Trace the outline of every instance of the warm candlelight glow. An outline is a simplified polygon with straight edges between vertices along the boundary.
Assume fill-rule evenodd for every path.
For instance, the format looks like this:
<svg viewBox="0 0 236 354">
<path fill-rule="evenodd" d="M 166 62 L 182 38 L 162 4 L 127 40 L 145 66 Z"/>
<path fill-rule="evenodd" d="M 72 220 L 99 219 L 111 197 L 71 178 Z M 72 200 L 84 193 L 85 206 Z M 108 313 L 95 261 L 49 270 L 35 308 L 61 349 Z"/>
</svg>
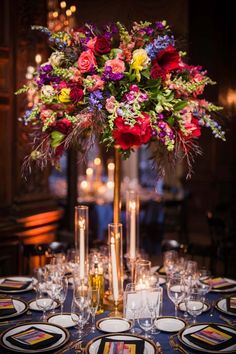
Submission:
<svg viewBox="0 0 236 354">
<path fill-rule="evenodd" d="M 115 164 L 111 162 L 111 163 L 108 164 L 108 170 L 110 170 L 114 171 L 115 167 Z"/>
<path fill-rule="evenodd" d="M 86 190 L 88 187 L 88 182 L 85 180 L 81 181 L 81 182 L 80 186 L 82 190 Z"/>
<path fill-rule="evenodd" d="M 94 165 L 97 166 L 101 165 L 101 159 L 97 157 L 97 158 L 94 159 Z"/>
<path fill-rule="evenodd" d="M 108 181 L 107 184 L 107 188 L 109 189 L 113 189 L 114 187 L 114 182 L 110 181 Z"/>
<path fill-rule="evenodd" d="M 72 14 L 72 13 L 70 9 L 68 9 L 66 10 L 66 14 L 69 18 Z"/>
<path fill-rule="evenodd" d="M 36 54 L 35 57 L 35 61 L 38 66 L 42 61 L 42 56 L 40 54 Z"/>
<path fill-rule="evenodd" d="M 89 178 L 90 177 L 93 175 L 93 169 L 91 168 L 87 168 L 86 170 L 86 174 Z"/>
<path fill-rule="evenodd" d="M 78 222 L 79 226 L 79 230 L 80 246 L 79 259 L 80 257 L 80 278 L 83 279 L 84 279 L 85 273 L 85 219 L 81 217 L 80 217 Z"/>
<path fill-rule="evenodd" d="M 136 255 L 136 203 L 135 201 L 131 201 L 129 202 L 130 216 L 130 259 L 135 259 Z"/>
<path fill-rule="evenodd" d="M 70 6 L 71 13 L 72 12 L 76 12 L 76 7 L 77 6 L 74 5 Z"/>
<path fill-rule="evenodd" d="M 65 6 L 67 5 L 65 1 L 62 1 L 60 4 L 60 6 L 62 9 L 67 7 Z"/>
<path fill-rule="evenodd" d="M 52 14 L 53 18 L 57 18 L 58 16 L 58 12 L 56 11 L 55 10 Z"/>
<path fill-rule="evenodd" d="M 111 238 L 111 263 L 112 277 L 112 281 L 113 293 L 114 301 L 118 301 L 119 297 L 118 279 L 117 262 L 116 257 L 115 242 L 115 238 L 113 235 Z"/>
</svg>

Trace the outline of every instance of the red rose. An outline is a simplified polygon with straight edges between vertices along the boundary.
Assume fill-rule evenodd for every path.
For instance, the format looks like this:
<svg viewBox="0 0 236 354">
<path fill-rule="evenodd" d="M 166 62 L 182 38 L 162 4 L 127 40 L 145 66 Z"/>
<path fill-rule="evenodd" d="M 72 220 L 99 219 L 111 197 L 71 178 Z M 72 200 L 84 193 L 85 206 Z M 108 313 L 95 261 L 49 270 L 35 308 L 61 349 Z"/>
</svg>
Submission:
<svg viewBox="0 0 236 354">
<path fill-rule="evenodd" d="M 170 72 L 172 71 L 180 68 L 180 58 L 179 54 L 175 48 L 170 45 L 166 48 L 160 51 L 153 62 L 152 68 L 151 71 L 151 78 L 156 79 L 160 78 L 165 79 L 166 75 Z"/>
<path fill-rule="evenodd" d="M 198 138 L 201 134 L 201 129 L 199 125 L 198 119 L 194 118 L 192 118 L 190 123 L 185 123 L 185 125 L 184 126 L 188 133 L 187 136 L 183 137 L 187 140 L 188 139 L 194 138 Z"/>
<path fill-rule="evenodd" d="M 84 94 L 83 90 L 80 88 L 76 87 L 72 87 L 70 91 L 70 97 L 71 101 L 75 104 L 83 100 Z"/>
<path fill-rule="evenodd" d="M 115 140 L 115 143 L 120 146 L 124 151 L 132 147 L 139 146 L 146 143 L 150 140 L 151 136 L 150 118 L 147 113 L 143 113 L 142 116 L 137 118 L 137 123 L 132 126 L 125 124 L 125 122 L 121 116 L 118 116 L 115 120 L 115 125 L 116 129 L 113 131 L 112 135 Z"/>
<path fill-rule="evenodd" d="M 64 119 L 61 119 L 55 122 L 54 123 L 51 127 L 52 127 L 54 131 L 55 130 L 60 132 L 65 135 L 67 135 L 71 128 L 72 124 L 67 118 L 62 118 Z"/>
<path fill-rule="evenodd" d="M 103 54 L 109 53 L 111 51 L 111 47 L 110 43 L 106 38 L 102 36 L 98 36 L 96 41 L 94 47 L 95 52 L 102 55 Z"/>
</svg>

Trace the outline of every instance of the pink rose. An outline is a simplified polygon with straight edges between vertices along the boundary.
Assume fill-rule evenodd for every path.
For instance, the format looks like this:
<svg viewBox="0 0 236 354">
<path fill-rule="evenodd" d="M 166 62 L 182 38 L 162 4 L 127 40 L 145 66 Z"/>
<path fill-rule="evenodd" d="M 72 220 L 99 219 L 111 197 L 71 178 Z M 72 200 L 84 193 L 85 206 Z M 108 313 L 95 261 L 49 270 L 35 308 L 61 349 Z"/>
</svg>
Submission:
<svg viewBox="0 0 236 354">
<path fill-rule="evenodd" d="M 109 97 L 111 98 L 106 99 L 106 103 L 105 107 L 109 113 L 112 113 L 115 107 L 115 104 L 116 100 L 114 96 Z"/>
<path fill-rule="evenodd" d="M 85 73 L 91 71 L 94 66 L 96 66 L 96 59 L 91 49 L 87 49 L 89 50 L 82 52 L 79 58 L 78 59 L 78 68 L 80 69 L 81 73 Z"/>
<path fill-rule="evenodd" d="M 105 64 L 105 68 L 106 67 L 108 66 L 112 68 L 112 73 L 123 73 L 125 70 L 125 64 L 122 60 L 118 59 L 114 59 L 112 60 L 107 60 Z"/>
<path fill-rule="evenodd" d="M 47 109 L 43 109 L 40 113 L 40 118 L 43 122 L 44 121 L 51 117 L 54 112 L 53 110 Z"/>
<path fill-rule="evenodd" d="M 90 76 L 87 76 L 86 80 L 91 80 L 92 85 L 87 88 L 88 90 L 88 91 L 92 92 L 96 90 L 103 90 L 104 88 L 104 82 L 99 75 L 94 75 Z"/>
<path fill-rule="evenodd" d="M 94 47 L 97 40 L 97 37 L 95 37 L 91 39 L 87 42 L 86 46 L 93 51 L 95 51 Z"/>
<path fill-rule="evenodd" d="M 67 88 L 67 83 L 65 81 L 61 81 L 58 86 L 59 89 L 66 88 Z"/>
</svg>

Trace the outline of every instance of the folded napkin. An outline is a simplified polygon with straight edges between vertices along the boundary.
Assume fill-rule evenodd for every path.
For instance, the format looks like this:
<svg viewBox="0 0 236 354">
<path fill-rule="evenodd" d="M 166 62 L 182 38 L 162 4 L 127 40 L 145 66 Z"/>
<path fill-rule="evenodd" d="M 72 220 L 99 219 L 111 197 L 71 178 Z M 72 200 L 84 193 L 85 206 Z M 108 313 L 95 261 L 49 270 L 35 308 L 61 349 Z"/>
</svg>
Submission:
<svg viewBox="0 0 236 354">
<path fill-rule="evenodd" d="M 236 287 L 236 283 L 230 281 L 224 278 L 218 277 L 214 277 L 216 278 L 209 278 L 204 281 L 204 283 L 210 284 L 212 287 L 212 289 L 223 290 L 229 289 L 233 287 Z"/>
<path fill-rule="evenodd" d="M 225 328 L 223 329 L 219 326 L 215 324 L 209 324 L 204 327 L 200 330 L 185 335 L 186 338 L 191 342 L 206 350 L 212 350 L 216 351 L 225 349 L 233 345 L 236 345 L 236 331 L 233 333 L 229 331 Z"/>
<path fill-rule="evenodd" d="M 233 297 L 234 296 L 226 298 L 226 305 L 227 311 L 234 313 L 236 313 L 236 298 L 235 296 Z"/>
<path fill-rule="evenodd" d="M 10 343 L 19 347 L 23 349 L 42 349 L 47 347 L 50 346 L 58 341 L 62 336 L 61 334 L 54 333 L 48 332 L 46 331 L 32 326 L 26 330 L 23 331 L 13 335 L 6 338 Z"/>
<path fill-rule="evenodd" d="M 102 338 L 98 349 L 97 354 L 118 354 L 122 353 L 137 354 L 143 354 L 144 352 L 144 341 L 142 340 L 125 340 L 119 339 L 121 340 L 109 338 L 104 337 L 106 338 Z"/>
<path fill-rule="evenodd" d="M 21 290 L 25 289 L 30 285 L 31 281 L 21 281 L 9 279 L 3 279 L 5 280 L 1 283 L 0 284 L 0 291 L 3 290 L 11 290 L 9 291 L 15 290 L 13 291 Z"/>
<path fill-rule="evenodd" d="M 0 298 L 0 317 L 5 316 L 7 316 L 13 314 L 17 312 L 14 306 L 14 304 L 11 298 Z"/>
</svg>

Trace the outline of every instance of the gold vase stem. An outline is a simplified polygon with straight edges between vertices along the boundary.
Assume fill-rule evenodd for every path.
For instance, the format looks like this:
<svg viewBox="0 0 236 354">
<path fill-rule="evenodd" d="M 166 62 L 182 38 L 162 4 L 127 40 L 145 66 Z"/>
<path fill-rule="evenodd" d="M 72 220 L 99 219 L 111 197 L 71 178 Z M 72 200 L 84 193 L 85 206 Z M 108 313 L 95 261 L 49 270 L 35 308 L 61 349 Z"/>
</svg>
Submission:
<svg viewBox="0 0 236 354">
<path fill-rule="evenodd" d="M 120 198 L 121 178 L 121 156 L 118 150 L 119 149 L 116 145 L 115 148 L 115 162 L 114 181 L 114 195 L 113 214 L 113 219 L 114 223 L 119 223 L 120 221 L 120 211 L 121 207 Z"/>
</svg>

